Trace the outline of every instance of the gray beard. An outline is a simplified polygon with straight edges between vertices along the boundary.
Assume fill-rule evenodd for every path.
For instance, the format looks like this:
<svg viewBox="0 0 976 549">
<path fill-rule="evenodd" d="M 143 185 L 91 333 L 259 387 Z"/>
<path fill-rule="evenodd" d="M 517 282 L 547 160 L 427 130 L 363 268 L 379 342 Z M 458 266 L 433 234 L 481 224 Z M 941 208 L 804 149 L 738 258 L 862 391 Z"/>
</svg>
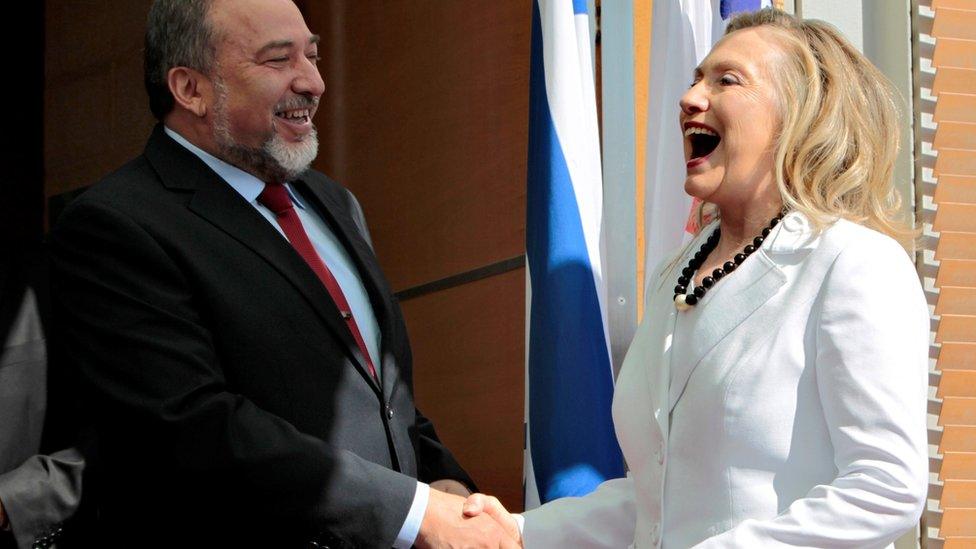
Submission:
<svg viewBox="0 0 976 549">
<path fill-rule="evenodd" d="M 287 143 L 275 130 L 259 148 L 242 145 L 235 139 L 230 130 L 228 117 L 225 109 L 227 92 L 222 82 L 218 80 L 214 82 L 217 95 L 214 107 L 214 136 L 221 159 L 257 177 L 263 181 L 282 183 L 293 180 L 307 170 L 317 155 L 318 145 L 317 132 L 313 126 L 311 133 L 299 143 Z"/>
</svg>

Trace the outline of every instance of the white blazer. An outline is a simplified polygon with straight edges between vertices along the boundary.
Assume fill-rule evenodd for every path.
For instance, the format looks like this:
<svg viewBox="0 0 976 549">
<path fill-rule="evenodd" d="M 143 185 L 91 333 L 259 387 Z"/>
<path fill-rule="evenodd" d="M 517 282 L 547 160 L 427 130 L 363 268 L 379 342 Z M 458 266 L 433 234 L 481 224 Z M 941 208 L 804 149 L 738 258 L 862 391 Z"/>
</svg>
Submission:
<svg viewBox="0 0 976 549">
<path fill-rule="evenodd" d="M 885 547 L 917 523 L 926 501 L 928 479 L 926 413 L 929 331 L 928 308 L 914 267 L 907 254 L 892 238 L 842 219 L 817 234 L 802 213 L 788 214 L 762 245 L 736 271 L 713 287 L 683 324 L 686 361 L 672 370 L 672 339 L 678 314 L 671 300 L 677 274 L 713 229 L 708 226 L 672 265 L 659 270 L 658 279 L 648 287 L 648 306 L 617 378 L 613 407 L 616 433 L 631 473 L 625 478 L 608 481 L 587 497 L 561 499 L 524 514 L 524 539 L 526 548 L 783 547 Z"/>
</svg>

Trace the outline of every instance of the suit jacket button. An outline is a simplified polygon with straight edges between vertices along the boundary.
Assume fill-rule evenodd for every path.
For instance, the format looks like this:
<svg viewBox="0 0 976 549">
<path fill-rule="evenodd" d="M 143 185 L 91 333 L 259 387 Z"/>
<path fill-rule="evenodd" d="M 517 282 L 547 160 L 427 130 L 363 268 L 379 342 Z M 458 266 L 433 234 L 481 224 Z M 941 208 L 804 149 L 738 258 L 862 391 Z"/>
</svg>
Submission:
<svg viewBox="0 0 976 549">
<path fill-rule="evenodd" d="M 392 407 L 388 405 L 386 407 L 386 412 L 387 418 L 392 420 L 394 416 L 394 411 Z"/>
</svg>

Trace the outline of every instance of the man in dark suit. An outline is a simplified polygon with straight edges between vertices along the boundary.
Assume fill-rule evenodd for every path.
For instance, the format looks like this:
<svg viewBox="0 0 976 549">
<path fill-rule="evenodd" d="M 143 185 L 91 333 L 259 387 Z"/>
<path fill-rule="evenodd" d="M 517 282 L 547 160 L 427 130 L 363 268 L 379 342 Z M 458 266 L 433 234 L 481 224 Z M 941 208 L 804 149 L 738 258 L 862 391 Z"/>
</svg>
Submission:
<svg viewBox="0 0 976 549">
<path fill-rule="evenodd" d="M 80 370 L 90 393 L 98 433 L 100 545 L 132 547 L 365 547 L 512 546 L 512 542 L 490 518 L 463 519 L 462 496 L 474 485 L 413 404 L 411 355 L 401 312 L 378 266 L 360 208 L 350 192 L 308 166 L 318 151 L 312 117 L 325 86 L 316 67 L 318 43 L 291 0 L 156 0 L 150 11 L 146 39 L 146 82 L 152 110 L 160 121 L 141 155 L 79 197 L 65 211 L 52 235 L 55 299 L 68 354 Z"/>
</svg>

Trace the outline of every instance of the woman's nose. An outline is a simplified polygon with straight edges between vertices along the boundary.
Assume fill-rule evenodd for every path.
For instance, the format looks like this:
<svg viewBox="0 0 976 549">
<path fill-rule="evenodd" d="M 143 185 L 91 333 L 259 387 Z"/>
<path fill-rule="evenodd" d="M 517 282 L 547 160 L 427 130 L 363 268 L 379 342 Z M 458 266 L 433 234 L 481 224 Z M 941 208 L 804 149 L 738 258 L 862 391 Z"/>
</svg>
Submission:
<svg viewBox="0 0 976 549">
<path fill-rule="evenodd" d="M 708 110 L 708 100 L 699 82 L 687 90 L 679 101 L 679 105 L 683 113 L 687 115 L 691 115 Z"/>
</svg>

